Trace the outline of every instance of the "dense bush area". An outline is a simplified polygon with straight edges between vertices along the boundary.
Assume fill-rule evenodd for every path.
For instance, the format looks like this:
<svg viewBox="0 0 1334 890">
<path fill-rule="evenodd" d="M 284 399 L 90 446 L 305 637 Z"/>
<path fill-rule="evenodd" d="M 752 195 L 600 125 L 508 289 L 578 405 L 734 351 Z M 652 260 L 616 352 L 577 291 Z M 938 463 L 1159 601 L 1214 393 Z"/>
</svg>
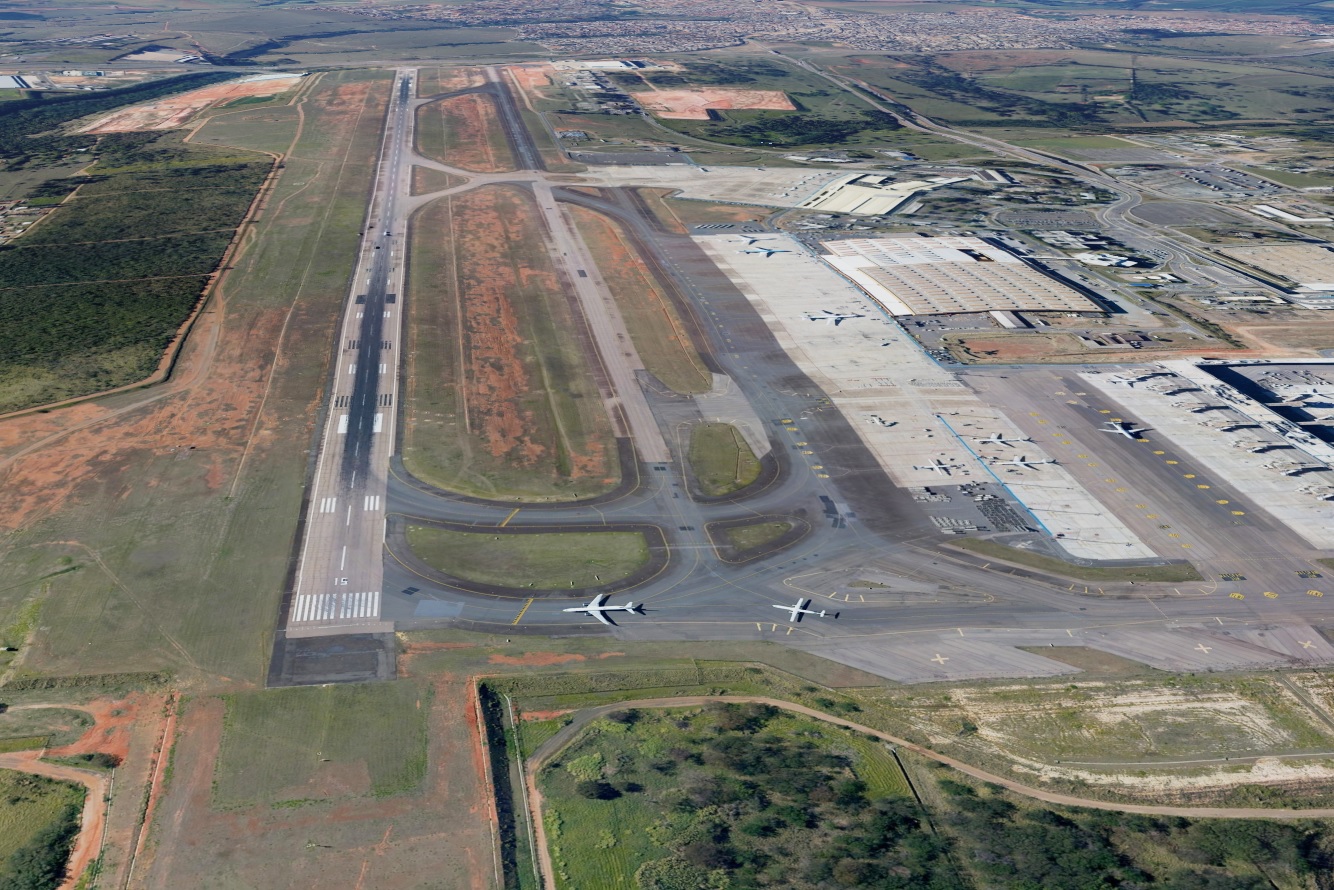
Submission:
<svg viewBox="0 0 1334 890">
<path fill-rule="evenodd" d="M 880 744 L 761 705 L 721 705 L 684 711 L 625 711 L 594 722 L 538 775 L 548 807 L 545 820 L 558 887 L 621 886 L 632 875 L 639 890 L 871 888 L 890 890 L 1049 890 L 1055 888 L 1142 890 L 1262 890 L 1266 888 L 1325 886 L 1315 879 L 1334 873 L 1334 835 L 1323 823 L 1163 818 L 1096 810 L 1048 808 L 941 767 L 914 772 L 926 809 L 915 800 Z"/>
<path fill-rule="evenodd" d="M 8 890 L 56 890 L 64 880 L 66 863 L 79 829 L 80 807 L 71 805 L 66 807 L 57 821 L 41 831 L 25 846 L 11 856 L 0 868 L 0 886 Z"/>
<path fill-rule="evenodd" d="M 1021 809 L 998 794 L 978 791 L 973 787 L 946 779 L 938 783 L 952 804 L 945 821 L 961 856 L 979 877 L 981 886 L 1003 888 L 1073 887 L 1178 890 L 1263 890 L 1277 886 L 1304 886 L 1309 875 L 1328 872 L 1334 865 L 1328 832 L 1322 826 L 1261 821 L 1169 819 L 1104 811 Z"/>
<path fill-rule="evenodd" d="M 195 305 L 269 169 L 269 161 L 255 161 L 184 147 L 173 136 L 129 134 L 103 139 L 91 175 L 46 183 L 42 193 L 56 196 L 78 190 L 24 236 L 0 248 L 0 325 L 8 334 L 0 344 L 0 410 L 10 410 L 30 404 L 130 383 L 153 372 L 162 352 Z"/>
<path fill-rule="evenodd" d="M 66 863 L 80 824 L 81 807 L 84 791 L 79 786 L 38 776 L 5 770 L 0 772 L 0 887 L 4 890 L 55 890 L 64 879 Z"/>
<path fill-rule="evenodd" d="M 877 110 L 865 110 L 854 117 L 838 118 L 812 114 L 776 111 L 728 112 L 728 120 L 683 127 L 693 133 L 711 139 L 738 145 L 753 146 L 767 145 L 789 147 L 808 145 L 839 145 L 868 132 L 891 132 L 901 127 L 892 115 Z M 750 119 L 742 123 L 731 123 L 742 116 Z M 664 121 L 667 125 L 682 128 L 680 123 Z"/>
</svg>

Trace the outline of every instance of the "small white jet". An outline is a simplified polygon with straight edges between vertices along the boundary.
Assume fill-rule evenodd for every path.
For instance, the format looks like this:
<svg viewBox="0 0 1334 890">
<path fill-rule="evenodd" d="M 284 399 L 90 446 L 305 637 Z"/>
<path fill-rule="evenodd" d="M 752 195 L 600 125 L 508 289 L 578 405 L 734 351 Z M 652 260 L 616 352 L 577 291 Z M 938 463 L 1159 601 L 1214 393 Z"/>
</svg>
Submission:
<svg viewBox="0 0 1334 890">
<path fill-rule="evenodd" d="M 1324 395 L 1321 391 L 1313 387 L 1309 389 L 1289 396 L 1274 404 L 1280 405 L 1301 403 L 1314 398 L 1320 397 Z"/>
<path fill-rule="evenodd" d="M 915 465 L 913 469 L 922 470 L 931 470 L 941 475 L 949 476 L 951 468 L 955 465 L 947 465 L 938 460 L 934 460 L 931 464 L 920 466 Z"/>
<path fill-rule="evenodd" d="M 1128 439 L 1138 439 L 1140 433 L 1147 431 L 1146 428 L 1135 428 L 1131 425 L 1127 423 L 1114 421 L 1108 421 L 1105 428 L 1098 431 L 1120 435 Z"/>
<path fill-rule="evenodd" d="M 571 613 L 584 613 L 595 618 L 602 623 L 614 626 L 615 623 L 608 618 L 605 613 L 619 611 L 643 615 L 643 604 L 628 603 L 622 606 L 610 606 L 605 604 L 607 594 L 599 594 L 589 603 L 580 607 L 565 608 L 562 612 Z"/>
<path fill-rule="evenodd" d="M 866 317 L 862 314 L 847 312 L 832 312 L 828 310 L 821 310 L 822 314 L 805 313 L 807 320 L 812 321 L 824 322 L 836 326 L 840 325 L 844 320 L 861 318 Z"/>
<path fill-rule="evenodd" d="M 753 248 L 748 248 L 738 251 L 743 254 L 762 254 L 767 258 L 771 257 L 776 254 L 792 253 L 792 251 L 782 249 L 757 247 Z"/>
<path fill-rule="evenodd" d="M 1159 371 L 1157 372 L 1151 372 L 1139 373 L 1132 376 L 1115 375 L 1110 378 L 1110 382 L 1114 384 L 1123 384 L 1128 386 L 1128 388 L 1132 388 L 1137 384 L 1152 379 L 1164 376 L 1173 376 L 1168 372 Z"/>
<path fill-rule="evenodd" d="M 1052 459 L 1034 460 L 1028 460 L 1025 456 L 1021 455 L 1020 457 L 1011 459 L 1006 461 L 993 460 L 993 466 L 1011 466 L 1031 468 L 1046 464 L 1054 464 L 1057 462 Z"/>
<path fill-rule="evenodd" d="M 795 605 L 791 606 L 786 606 L 775 603 L 772 607 L 789 612 L 789 621 L 792 623 L 798 623 L 801 619 L 800 615 L 814 615 L 823 618 L 827 614 L 825 610 L 821 610 L 817 611 L 805 608 L 811 604 L 811 599 L 799 599 Z"/>
<path fill-rule="evenodd" d="M 868 414 L 866 422 L 873 425 L 877 425 L 883 427 L 892 427 L 897 425 L 897 421 L 888 421 L 876 414 Z"/>
<path fill-rule="evenodd" d="M 772 237 L 765 237 L 749 235 L 742 235 L 738 236 L 743 239 L 748 247 L 752 247 L 763 240 L 772 240 Z"/>
<path fill-rule="evenodd" d="M 984 443 L 988 443 L 1004 445 L 1011 448 L 1015 443 L 1032 441 L 1026 437 L 1014 439 L 1005 437 L 1002 433 L 997 432 L 988 437 L 982 438 L 976 440 Z"/>
</svg>

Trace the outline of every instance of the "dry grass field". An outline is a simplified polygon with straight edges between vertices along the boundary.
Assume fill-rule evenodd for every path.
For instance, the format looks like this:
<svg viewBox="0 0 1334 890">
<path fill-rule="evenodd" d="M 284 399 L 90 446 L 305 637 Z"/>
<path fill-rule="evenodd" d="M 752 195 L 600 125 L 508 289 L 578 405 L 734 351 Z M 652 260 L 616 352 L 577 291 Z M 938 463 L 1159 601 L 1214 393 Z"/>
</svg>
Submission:
<svg viewBox="0 0 1334 890">
<path fill-rule="evenodd" d="M 479 173 L 511 172 L 515 169 L 514 160 L 501 128 L 495 101 L 488 95 L 474 93 L 445 99 L 422 106 L 418 111 L 416 136 L 419 151 L 425 156 L 446 164 Z"/>
<path fill-rule="evenodd" d="M 409 319 L 409 355 L 404 462 L 415 475 L 437 486 L 479 496 L 571 499 L 601 492 L 618 481 L 618 467 L 608 419 L 586 357 L 582 324 L 548 257 L 537 210 L 530 197 L 514 188 L 488 187 L 428 205 L 414 221 Z"/>
<path fill-rule="evenodd" d="M 638 354 L 648 370 L 675 392 L 686 394 L 708 392 L 713 380 L 695 349 L 678 313 L 661 286 L 626 237 L 622 228 L 600 214 L 580 207 L 571 207 L 570 211 L 593 256 L 597 259 L 599 272 L 615 297 Z"/>
</svg>

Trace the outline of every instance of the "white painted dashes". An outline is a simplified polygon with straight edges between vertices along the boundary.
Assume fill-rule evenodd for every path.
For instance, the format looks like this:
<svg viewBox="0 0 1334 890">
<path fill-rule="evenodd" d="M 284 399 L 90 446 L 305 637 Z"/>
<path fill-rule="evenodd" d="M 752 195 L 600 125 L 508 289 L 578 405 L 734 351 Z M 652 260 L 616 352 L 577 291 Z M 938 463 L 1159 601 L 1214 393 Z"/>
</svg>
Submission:
<svg viewBox="0 0 1334 890">
<path fill-rule="evenodd" d="M 294 603 L 291 614 L 291 623 L 303 623 L 357 619 L 375 619 L 379 618 L 380 602 L 380 591 L 351 592 L 310 595 L 299 595 Z"/>
</svg>

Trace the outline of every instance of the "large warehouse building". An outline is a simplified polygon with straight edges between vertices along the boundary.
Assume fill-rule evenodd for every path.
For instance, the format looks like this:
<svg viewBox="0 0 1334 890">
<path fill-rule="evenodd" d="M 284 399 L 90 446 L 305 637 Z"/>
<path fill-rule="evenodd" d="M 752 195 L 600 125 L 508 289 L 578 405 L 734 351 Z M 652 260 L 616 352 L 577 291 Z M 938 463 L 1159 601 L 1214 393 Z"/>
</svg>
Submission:
<svg viewBox="0 0 1334 890">
<path fill-rule="evenodd" d="M 1073 288 L 1043 274 L 1011 254 L 976 237 L 955 236 L 941 237 L 902 236 L 822 242 L 825 261 L 876 299 L 893 315 L 920 315 L 1006 311 L 1040 311 L 1101 313 L 1103 308 Z"/>
<path fill-rule="evenodd" d="M 1253 267 L 1298 283 L 1302 291 L 1334 291 L 1334 252 L 1321 244 L 1301 243 L 1294 244 L 1248 246 L 1221 248 L 1220 252 Z"/>
</svg>

